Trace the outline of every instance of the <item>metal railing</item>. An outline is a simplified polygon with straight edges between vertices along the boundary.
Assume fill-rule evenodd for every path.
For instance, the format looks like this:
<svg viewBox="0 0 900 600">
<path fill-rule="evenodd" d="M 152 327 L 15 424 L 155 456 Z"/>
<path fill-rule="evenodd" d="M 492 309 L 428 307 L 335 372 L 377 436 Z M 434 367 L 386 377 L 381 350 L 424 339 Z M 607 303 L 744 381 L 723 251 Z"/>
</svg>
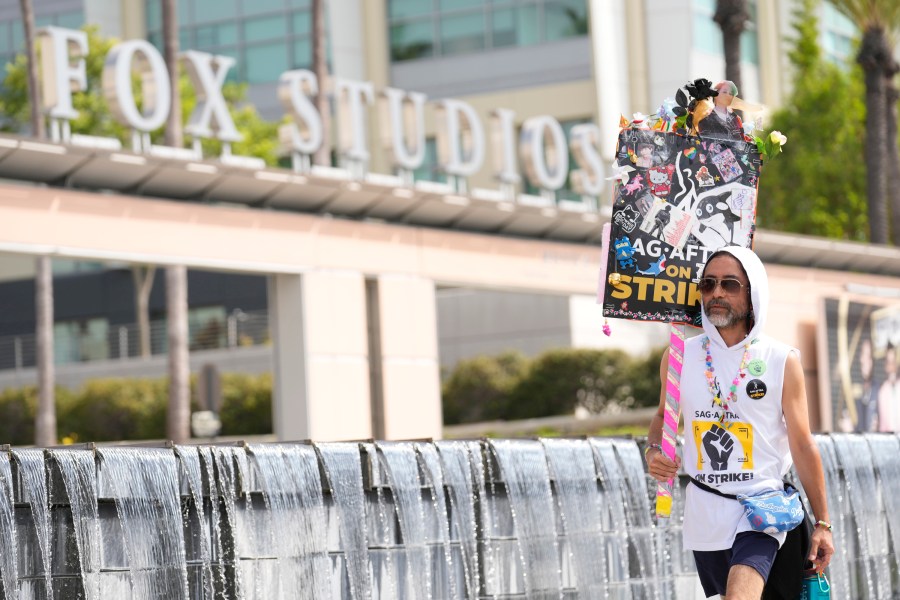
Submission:
<svg viewBox="0 0 900 600">
<path fill-rule="evenodd" d="M 54 338 L 54 358 L 56 364 L 67 364 L 103 360 L 136 358 L 142 355 L 138 323 L 109 325 L 105 338 L 83 334 L 56 334 Z M 245 312 L 238 309 L 227 315 L 224 319 L 209 319 L 202 323 L 189 323 L 189 347 L 192 351 L 256 346 L 268 343 L 270 339 L 268 311 Z M 36 343 L 34 334 L 0 336 L 0 370 L 33 368 L 36 363 Z M 156 320 L 149 323 L 150 355 L 166 354 L 168 347 L 166 320 Z"/>
</svg>

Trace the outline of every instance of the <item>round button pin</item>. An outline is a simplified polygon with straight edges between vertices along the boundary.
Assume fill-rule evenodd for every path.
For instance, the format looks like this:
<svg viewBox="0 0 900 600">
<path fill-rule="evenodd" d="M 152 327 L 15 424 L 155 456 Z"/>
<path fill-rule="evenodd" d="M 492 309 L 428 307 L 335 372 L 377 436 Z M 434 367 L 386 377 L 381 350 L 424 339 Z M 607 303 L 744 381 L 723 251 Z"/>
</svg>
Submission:
<svg viewBox="0 0 900 600">
<path fill-rule="evenodd" d="M 746 387 L 747 395 L 752 399 L 757 400 L 763 398 L 767 392 L 767 387 L 765 383 L 758 379 L 754 379 L 749 381 Z"/>
<path fill-rule="evenodd" d="M 758 377 L 763 375 L 766 371 L 766 365 L 764 361 L 760 359 L 753 359 L 748 365 L 748 372 L 752 375 Z"/>
</svg>

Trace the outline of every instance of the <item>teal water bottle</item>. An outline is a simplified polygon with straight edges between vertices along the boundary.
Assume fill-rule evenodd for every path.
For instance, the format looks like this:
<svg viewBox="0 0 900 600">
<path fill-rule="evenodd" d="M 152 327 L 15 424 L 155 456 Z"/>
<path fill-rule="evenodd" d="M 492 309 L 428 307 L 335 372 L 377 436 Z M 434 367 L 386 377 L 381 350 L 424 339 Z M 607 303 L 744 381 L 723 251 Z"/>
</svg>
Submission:
<svg viewBox="0 0 900 600">
<path fill-rule="evenodd" d="M 830 586 L 824 573 L 819 573 L 813 572 L 811 573 L 806 573 L 803 580 L 802 592 L 799 600 L 830 600 Z"/>
</svg>

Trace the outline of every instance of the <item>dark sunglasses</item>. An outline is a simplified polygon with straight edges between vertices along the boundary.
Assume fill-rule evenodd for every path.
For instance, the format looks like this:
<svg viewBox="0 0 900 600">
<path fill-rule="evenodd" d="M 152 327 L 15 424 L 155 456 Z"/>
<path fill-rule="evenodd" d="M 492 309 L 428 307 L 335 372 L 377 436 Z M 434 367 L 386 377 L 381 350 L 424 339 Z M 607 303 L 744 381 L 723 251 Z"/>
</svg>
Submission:
<svg viewBox="0 0 900 600">
<path fill-rule="evenodd" d="M 733 295 L 739 293 L 745 285 L 735 278 L 725 278 L 719 279 L 712 277 L 705 277 L 700 279 L 698 286 L 700 292 L 705 294 L 712 293 L 717 286 L 721 286 L 723 290 L 726 294 Z"/>
</svg>

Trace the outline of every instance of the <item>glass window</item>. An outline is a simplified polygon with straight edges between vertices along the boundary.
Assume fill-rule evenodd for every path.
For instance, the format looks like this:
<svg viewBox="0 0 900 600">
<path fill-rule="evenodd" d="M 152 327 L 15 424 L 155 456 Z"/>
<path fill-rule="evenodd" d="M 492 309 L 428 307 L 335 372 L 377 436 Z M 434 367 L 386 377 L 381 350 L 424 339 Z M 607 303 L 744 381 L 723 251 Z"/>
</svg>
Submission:
<svg viewBox="0 0 900 600">
<path fill-rule="evenodd" d="M 194 20 L 198 23 L 203 23 L 213 21 L 217 21 L 238 16 L 237 0 L 193 0 L 194 6 Z M 182 5 L 186 3 L 182 0 Z"/>
<path fill-rule="evenodd" d="M 312 53 L 311 42 L 309 38 L 295 40 L 293 43 L 293 61 L 292 68 L 296 69 L 301 68 L 312 68 Z"/>
<path fill-rule="evenodd" d="M 189 309 L 188 316 L 189 345 L 191 350 L 223 348 L 226 344 L 226 317 L 225 308 L 221 306 L 214 307 L 202 307 Z"/>
<path fill-rule="evenodd" d="M 229 23 L 215 25 L 202 26 L 195 28 L 195 48 L 199 50 L 208 50 L 215 49 L 224 45 L 234 45 L 237 41 L 237 24 Z"/>
<path fill-rule="evenodd" d="M 45 16 L 35 17 L 35 28 L 37 29 L 48 26 L 54 25 L 53 18 L 52 14 L 49 16 Z"/>
<path fill-rule="evenodd" d="M 391 44 L 391 56 L 393 61 L 402 61 L 432 56 L 434 53 L 432 23 L 431 19 L 422 21 L 408 22 L 393 25 L 390 30 Z"/>
<path fill-rule="evenodd" d="M 80 28 L 84 22 L 84 17 L 82 11 L 74 11 L 57 15 L 56 23 L 60 27 L 74 29 Z"/>
<path fill-rule="evenodd" d="M 311 13 L 308 11 L 298 11 L 292 14 L 292 31 L 294 35 L 311 35 L 312 29 Z"/>
<path fill-rule="evenodd" d="M 517 41 L 520 46 L 535 44 L 540 41 L 540 23 L 538 9 L 537 5 L 532 4 L 522 6 L 518 8 L 517 13 L 516 25 L 517 31 Z"/>
<path fill-rule="evenodd" d="M 758 39 L 755 27 L 742 32 L 740 43 L 741 49 L 741 62 L 745 62 L 757 65 L 759 64 Z"/>
<path fill-rule="evenodd" d="M 388 0 L 388 14 L 390 18 L 400 18 L 424 15 L 432 12 L 433 6 L 432 0 Z"/>
<path fill-rule="evenodd" d="M 9 32 L 10 26 L 10 22 L 6 21 L 0 21 L 0 53 L 4 53 L 12 50 L 12 47 L 10 46 L 11 40 L 11 36 Z"/>
<path fill-rule="evenodd" d="M 422 180 L 441 183 L 446 183 L 447 178 L 445 173 L 441 169 L 438 163 L 436 139 L 434 137 L 426 138 L 425 153 L 422 165 L 414 171 L 413 175 L 416 181 Z"/>
<path fill-rule="evenodd" d="M 160 30 L 162 29 L 161 2 L 150 1 L 145 3 L 146 9 L 146 25 L 148 31 Z"/>
<path fill-rule="evenodd" d="M 696 49 L 707 53 L 721 55 L 723 52 L 723 43 L 721 30 L 708 14 L 695 13 L 693 19 L 694 30 L 693 31 L 694 46 Z"/>
<path fill-rule="evenodd" d="M 244 67 L 246 81 L 250 83 L 264 83 L 277 81 L 281 73 L 289 69 L 287 51 L 284 41 L 275 43 L 247 47 L 244 52 Z"/>
<path fill-rule="evenodd" d="M 491 46 L 497 48 L 515 45 L 516 41 L 516 37 L 515 16 L 514 9 L 495 10 L 491 15 L 491 23 L 492 35 Z"/>
<path fill-rule="evenodd" d="M 306 8 L 311 6 L 311 0 L 289 0 L 289 4 L 291 7 L 302 8 Z"/>
<path fill-rule="evenodd" d="M 103 360 L 109 358 L 109 348 L 108 343 L 109 323 L 104 317 L 74 321 L 59 322 L 54 324 L 54 343 L 55 363 L 60 364 L 93 360 Z"/>
<path fill-rule="evenodd" d="M 260 14 L 270 12 L 284 11 L 286 7 L 285 4 L 285 0 L 242 0 L 242 13 L 245 15 L 249 15 Z"/>
<path fill-rule="evenodd" d="M 24 51 L 24 32 L 22 22 L 19 18 L 11 22 L 12 35 L 11 36 L 13 50 L 18 53 Z"/>
<path fill-rule="evenodd" d="M 484 5 L 484 0 L 440 0 L 440 10 L 443 12 L 450 12 L 455 10 L 476 7 L 480 7 Z"/>
<path fill-rule="evenodd" d="M 584 35 L 588 34 L 588 26 L 586 5 L 582 2 L 564 1 L 548 1 L 545 5 L 545 40 L 551 40 L 562 39 Z"/>
<path fill-rule="evenodd" d="M 456 16 L 445 16 L 441 18 L 440 26 L 441 38 L 441 53 L 445 55 L 462 54 L 482 50 L 485 46 L 485 21 L 483 12 L 479 11 L 472 13 Z"/>
<path fill-rule="evenodd" d="M 147 40 L 161 52 L 163 51 L 162 34 L 157 32 L 147 34 Z"/>
<path fill-rule="evenodd" d="M 282 40 L 287 34 L 287 21 L 281 16 L 276 17 L 260 18 L 248 20 L 244 23 L 244 42 L 250 42 L 276 40 Z"/>
</svg>

